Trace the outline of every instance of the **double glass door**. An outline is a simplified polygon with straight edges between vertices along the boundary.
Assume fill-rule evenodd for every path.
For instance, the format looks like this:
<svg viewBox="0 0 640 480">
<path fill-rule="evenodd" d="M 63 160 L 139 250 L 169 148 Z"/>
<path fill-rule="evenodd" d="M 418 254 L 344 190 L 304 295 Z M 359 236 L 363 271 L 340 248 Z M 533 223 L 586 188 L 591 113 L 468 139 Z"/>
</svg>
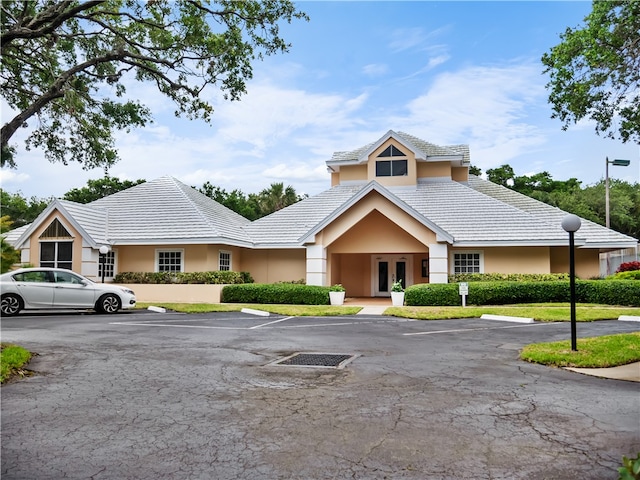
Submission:
<svg viewBox="0 0 640 480">
<path fill-rule="evenodd" d="M 374 258 L 373 281 L 373 296 L 390 296 L 391 288 L 393 282 L 400 281 L 404 289 L 407 285 L 408 260 L 404 257 L 383 256 L 377 256 Z"/>
</svg>

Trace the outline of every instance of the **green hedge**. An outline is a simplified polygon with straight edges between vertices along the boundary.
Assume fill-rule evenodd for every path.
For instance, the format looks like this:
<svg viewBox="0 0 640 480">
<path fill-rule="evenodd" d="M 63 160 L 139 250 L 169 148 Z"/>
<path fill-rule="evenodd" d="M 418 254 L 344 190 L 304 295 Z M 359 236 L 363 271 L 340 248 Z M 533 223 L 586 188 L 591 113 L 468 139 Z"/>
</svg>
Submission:
<svg viewBox="0 0 640 480">
<path fill-rule="evenodd" d="M 222 288 L 221 302 L 228 303 L 282 304 L 311 305 L 326 305 L 330 303 L 329 296 L 330 287 L 305 285 L 286 283 L 280 283 L 276 284 L 258 284 L 228 285 Z"/>
<path fill-rule="evenodd" d="M 468 282 L 484 282 L 507 281 L 515 281 L 519 282 L 524 281 L 534 282 L 547 281 L 552 281 L 569 280 L 569 274 L 565 273 L 539 274 L 515 273 L 464 273 L 449 275 L 449 283 Z"/>
<path fill-rule="evenodd" d="M 145 284 L 235 284 L 252 283 L 253 280 L 248 272 L 221 271 L 206 271 L 204 272 L 124 272 L 117 274 L 114 278 L 114 283 Z"/>
<path fill-rule="evenodd" d="M 467 305 L 498 305 L 522 303 L 570 302 L 570 281 L 520 282 L 470 282 L 467 299 Z M 582 303 L 591 303 L 615 305 L 640 306 L 640 282 L 631 280 L 606 281 L 602 280 L 576 280 L 576 301 Z M 461 305 L 461 297 L 458 293 L 459 289 L 459 284 L 419 284 L 408 287 L 405 292 L 405 304 L 413 306 L 452 306 Z"/>
</svg>

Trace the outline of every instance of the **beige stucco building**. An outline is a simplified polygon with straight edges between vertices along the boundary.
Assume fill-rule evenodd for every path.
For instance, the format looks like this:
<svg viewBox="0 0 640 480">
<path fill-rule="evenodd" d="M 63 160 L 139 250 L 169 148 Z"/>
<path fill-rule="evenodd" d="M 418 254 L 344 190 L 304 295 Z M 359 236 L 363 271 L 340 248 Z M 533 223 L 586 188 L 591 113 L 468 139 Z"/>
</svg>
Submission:
<svg viewBox="0 0 640 480">
<path fill-rule="evenodd" d="M 13 234 L 12 243 L 22 252 L 22 262 L 45 266 L 62 266 L 97 279 L 102 275 L 99 248 L 109 246 L 104 273 L 107 279 L 126 271 L 186 271 L 230 270 L 250 272 L 256 282 L 301 281 L 317 285 L 343 284 L 350 296 L 388 296 L 392 281 L 401 280 L 404 285 L 447 282 L 449 274 L 461 272 L 544 273 L 568 272 L 568 234 L 560 228 L 565 212 L 469 174 L 469 151 L 467 145 L 438 146 L 404 133 L 389 131 L 375 142 L 350 152 L 336 152 L 326 165 L 331 173 L 331 188 L 252 223 L 172 177 L 161 177 L 86 205 L 60 200 L 53 201 L 34 223 Z M 576 237 L 576 274 L 583 278 L 599 276 L 599 253 L 637 246 L 637 240 L 583 219 Z"/>
</svg>

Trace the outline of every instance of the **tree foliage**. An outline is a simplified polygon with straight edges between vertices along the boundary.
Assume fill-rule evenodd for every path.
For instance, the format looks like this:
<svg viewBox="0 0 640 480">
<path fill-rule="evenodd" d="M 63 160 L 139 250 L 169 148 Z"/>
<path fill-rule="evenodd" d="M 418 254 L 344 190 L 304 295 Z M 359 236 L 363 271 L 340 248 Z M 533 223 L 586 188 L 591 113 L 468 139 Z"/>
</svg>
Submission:
<svg viewBox="0 0 640 480">
<path fill-rule="evenodd" d="M 11 266 L 19 262 L 21 257 L 20 252 L 16 251 L 9 243 L 5 241 L 5 237 L 3 234 L 12 229 L 12 222 L 7 214 L 0 217 L 0 273 L 5 273 L 10 270 Z"/>
<path fill-rule="evenodd" d="M 2 166 L 16 166 L 15 147 L 8 143 L 19 128 L 30 128 L 25 146 L 42 148 L 48 161 L 61 162 L 77 161 L 87 169 L 110 166 L 118 160 L 113 137 L 114 130 L 143 126 L 151 121 L 151 110 L 136 99 L 127 98 L 126 86 L 136 81 L 149 83 L 175 103 L 177 116 L 208 121 L 213 110 L 207 98 L 207 87 L 220 88 L 225 99 L 237 101 L 246 90 L 246 81 L 252 77 L 252 62 L 265 56 L 288 51 L 289 45 L 280 37 L 279 23 L 308 18 L 288 0 L 106 0 L 5 0 L 0 3 L 2 28 L 0 35 L 2 60 L 0 90 L 3 98 L 17 114 L 1 128 Z"/>
<path fill-rule="evenodd" d="M 94 180 L 87 180 L 87 187 L 75 188 L 65 193 L 62 199 L 84 204 L 88 203 L 129 188 L 145 182 L 142 178 L 135 181 L 123 180 L 106 175 L 103 178 Z"/>
<path fill-rule="evenodd" d="M 487 180 L 501 185 L 573 214 L 602 225 L 606 225 L 605 188 L 605 181 L 601 180 L 597 183 L 583 188 L 580 181 L 574 178 L 564 181 L 553 180 L 547 171 L 529 176 L 517 176 L 510 165 L 503 165 L 494 169 L 487 170 Z M 611 208 L 610 213 L 610 221 L 612 229 L 636 238 L 640 238 L 640 184 L 636 183 L 632 184 L 618 179 L 610 179 L 609 191 Z"/>
<path fill-rule="evenodd" d="M 563 40 L 542 57 L 542 63 L 546 66 L 545 73 L 550 73 L 550 80 L 548 84 L 549 100 L 553 108 L 552 118 L 559 118 L 563 123 L 563 129 L 585 118 L 595 121 L 597 133 L 613 138 L 640 143 L 640 0 L 595 0 L 593 4 L 592 12 L 587 16 L 583 28 L 568 29 L 559 37 Z"/>
<path fill-rule="evenodd" d="M 269 188 L 266 188 L 257 194 L 250 194 L 246 195 L 238 189 L 228 192 L 220 187 L 214 186 L 209 182 L 205 182 L 198 190 L 214 200 L 250 220 L 256 220 L 295 203 L 307 197 L 297 194 L 292 186 L 288 186 L 285 188 L 283 183 L 272 183 Z"/>
<path fill-rule="evenodd" d="M 2 216 L 8 217 L 11 229 L 17 228 L 30 223 L 34 221 L 37 217 L 47 206 L 50 202 L 52 198 L 44 199 L 39 199 L 34 196 L 29 199 L 25 198 L 21 193 L 12 194 L 3 189 L 0 189 L 0 206 L 2 210 Z"/>
</svg>

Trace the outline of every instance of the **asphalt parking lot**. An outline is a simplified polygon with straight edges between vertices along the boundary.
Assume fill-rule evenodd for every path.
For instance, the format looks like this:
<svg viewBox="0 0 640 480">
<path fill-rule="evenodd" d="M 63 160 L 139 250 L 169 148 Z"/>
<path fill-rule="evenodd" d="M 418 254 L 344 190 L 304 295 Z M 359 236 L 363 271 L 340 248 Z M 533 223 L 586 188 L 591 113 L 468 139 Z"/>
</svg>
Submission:
<svg viewBox="0 0 640 480">
<path fill-rule="evenodd" d="M 301 318 L 224 313 L 190 315 L 136 311 L 110 316 L 78 313 L 27 315 L 2 319 L 2 341 L 18 343 L 38 354 L 30 366 L 36 375 L 2 386 L 2 479 L 526 479 L 617 479 L 622 456 L 640 452 L 640 383 L 599 378 L 518 361 L 519 350 L 527 343 L 569 339 L 569 323 L 515 324 L 485 320 L 414 321 L 380 316 Z M 278 365 L 273 363 L 299 352 L 350 356 L 349 362 L 341 368 Z M 605 321 L 578 325 L 579 338 L 639 330 L 635 322 Z"/>
</svg>

